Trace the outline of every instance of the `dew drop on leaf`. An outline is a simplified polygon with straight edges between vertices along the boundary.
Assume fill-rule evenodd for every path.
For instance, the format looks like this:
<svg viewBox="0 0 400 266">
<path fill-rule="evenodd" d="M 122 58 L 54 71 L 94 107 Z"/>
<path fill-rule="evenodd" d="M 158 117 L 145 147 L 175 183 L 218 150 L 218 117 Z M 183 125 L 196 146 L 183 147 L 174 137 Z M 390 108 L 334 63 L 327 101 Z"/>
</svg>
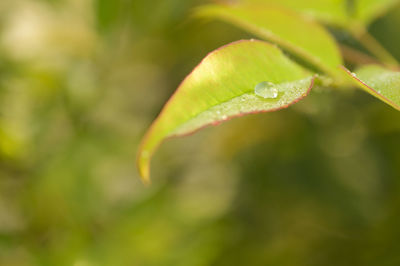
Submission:
<svg viewBox="0 0 400 266">
<path fill-rule="evenodd" d="M 256 85 L 254 90 L 256 95 L 257 95 L 264 98 L 270 98 L 274 99 L 277 98 L 278 94 L 278 91 L 274 84 L 270 82 L 264 81 Z"/>
</svg>

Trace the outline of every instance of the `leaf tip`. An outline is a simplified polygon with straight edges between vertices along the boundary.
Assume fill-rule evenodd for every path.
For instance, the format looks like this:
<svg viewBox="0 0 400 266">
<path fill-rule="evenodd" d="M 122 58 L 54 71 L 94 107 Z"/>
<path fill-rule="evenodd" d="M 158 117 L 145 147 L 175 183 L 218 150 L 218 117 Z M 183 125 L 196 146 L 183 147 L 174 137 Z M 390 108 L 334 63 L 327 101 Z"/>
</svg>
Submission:
<svg viewBox="0 0 400 266">
<path fill-rule="evenodd" d="M 137 156 L 137 167 L 142 183 L 147 186 L 151 184 L 150 175 L 150 166 L 149 168 L 150 162 L 150 155 L 148 151 L 141 149 L 139 149 Z"/>
</svg>

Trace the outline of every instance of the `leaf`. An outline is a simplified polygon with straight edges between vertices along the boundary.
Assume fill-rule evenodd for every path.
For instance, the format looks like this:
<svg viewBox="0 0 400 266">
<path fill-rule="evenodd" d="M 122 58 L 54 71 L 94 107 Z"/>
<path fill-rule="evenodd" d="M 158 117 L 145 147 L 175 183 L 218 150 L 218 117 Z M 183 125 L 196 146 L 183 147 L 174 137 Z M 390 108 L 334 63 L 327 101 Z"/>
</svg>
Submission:
<svg viewBox="0 0 400 266">
<path fill-rule="evenodd" d="M 386 12 L 393 6 L 399 3 L 399 0 L 300 0 L 238 0 L 239 3 L 246 4 L 273 4 L 288 8 L 328 24 L 342 27 L 343 28 L 352 28 L 356 23 L 358 27 L 366 27 L 375 19 Z"/>
<path fill-rule="evenodd" d="M 338 48 L 335 41 L 323 27 L 298 15 L 292 11 L 278 7 L 261 5 L 237 5 L 233 6 L 209 5 L 199 9 L 199 14 L 203 16 L 209 16 L 218 18 L 236 25 L 260 37 L 278 44 L 300 57 L 311 63 L 322 71 L 334 76 L 338 76 L 338 68 L 342 63 L 342 59 Z"/>
<path fill-rule="evenodd" d="M 388 11 L 391 7 L 399 3 L 399 0 L 357 0 L 359 1 L 355 1 L 357 14 L 356 15 L 356 20 L 361 24 L 365 26 L 369 25 L 371 22 Z"/>
<path fill-rule="evenodd" d="M 400 72 L 388 70 L 380 66 L 376 65 L 368 65 L 362 67 L 354 73 L 351 72 L 343 67 L 343 68 L 356 82 L 358 86 L 374 96 L 379 99 L 390 105 L 395 109 L 400 110 Z"/>
<path fill-rule="evenodd" d="M 209 125 L 216 125 L 231 118 L 251 113 L 268 112 L 285 108 L 301 99 L 307 95 L 313 83 L 313 78 L 309 72 L 290 60 L 276 47 L 266 42 L 251 40 L 245 40 L 232 43 L 222 47 L 207 55 L 199 65 L 185 79 L 167 103 L 142 140 L 137 159 L 138 169 L 145 183 L 149 181 L 149 169 L 150 157 L 165 138 L 186 135 Z M 254 90 L 255 86 L 264 80 L 275 84 L 279 95 L 274 99 L 265 99 L 255 95 Z"/>
<path fill-rule="evenodd" d="M 240 3 L 245 4 L 272 4 L 277 5 L 294 10 L 295 11 L 311 17 L 323 22 L 333 25 L 341 26 L 343 27 L 347 25 L 349 21 L 347 0 L 284 0 L 239 0 Z"/>
</svg>

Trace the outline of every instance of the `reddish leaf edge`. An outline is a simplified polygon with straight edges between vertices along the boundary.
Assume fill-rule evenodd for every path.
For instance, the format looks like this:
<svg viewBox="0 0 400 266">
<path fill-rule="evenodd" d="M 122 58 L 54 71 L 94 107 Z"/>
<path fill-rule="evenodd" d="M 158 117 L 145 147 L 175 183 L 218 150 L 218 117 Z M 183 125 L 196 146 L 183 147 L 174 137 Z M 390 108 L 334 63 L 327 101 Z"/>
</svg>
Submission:
<svg viewBox="0 0 400 266">
<path fill-rule="evenodd" d="M 363 89 L 369 90 L 371 91 L 373 96 L 379 99 L 379 97 L 385 102 L 394 108 L 400 111 L 400 106 L 395 103 L 394 102 L 378 92 L 356 76 L 356 74 L 348 69 L 344 66 L 343 65 L 339 67 L 346 72 L 352 78 L 363 86 L 365 87 Z"/>
<path fill-rule="evenodd" d="M 153 128 L 158 121 L 162 116 L 165 111 L 171 103 L 174 98 L 180 87 L 182 87 L 187 80 L 190 75 L 202 64 L 204 60 L 210 56 L 218 53 L 222 49 L 228 46 L 244 42 L 259 42 L 268 44 L 276 47 L 276 45 L 265 41 L 257 40 L 252 38 L 248 40 L 244 39 L 232 42 L 224 45 L 208 53 L 193 69 L 184 79 L 177 88 L 168 100 L 156 118 L 151 124 L 144 136 L 139 146 L 138 151 L 136 157 L 136 166 L 138 170 L 142 183 L 147 186 L 151 185 L 150 175 L 151 159 L 155 151 L 166 141 L 173 138 L 190 136 L 203 129 L 212 126 L 217 126 L 222 123 L 230 120 L 234 118 L 253 114 L 274 112 L 283 109 L 285 109 L 294 104 L 305 98 L 311 91 L 315 83 L 317 75 L 313 75 L 308 88 L 306 92 L 299 97 L 295 99 L 291 102 L 285 105 L 275 108 L 267 110 L 256 111 L 248 112 L 243 112 L 235 115 L 229 116 L 225 119 L 219 120 L 218 121 L 206 124 L 196 129 L 183 134 L 174 134 L 166 137 L 158 143 L 150 153 L 146 155 L 149 159 L 149 164 L 145 170 L 142 169 L 140 165 L 140 159 L 143 152 L 143 146 L 147 141 L 148 138 L 153 130 Z"/>
</svg>

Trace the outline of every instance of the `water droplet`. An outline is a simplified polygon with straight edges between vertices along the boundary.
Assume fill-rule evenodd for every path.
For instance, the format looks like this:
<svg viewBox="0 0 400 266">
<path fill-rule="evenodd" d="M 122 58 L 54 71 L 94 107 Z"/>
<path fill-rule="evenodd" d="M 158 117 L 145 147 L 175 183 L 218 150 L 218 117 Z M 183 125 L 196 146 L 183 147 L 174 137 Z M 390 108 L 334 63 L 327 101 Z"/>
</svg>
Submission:
<svg viewBox="0 0 400 266">
<path fill-rule="evenodd" d="M 255 94 L 261 97 L 266 98 L 273 98 L 273 99 L 277 98 L 278 94 L 278 90 L 276 89 L 275 84 L 274 84 L 270 82 L 264 81 L 256 85 L 255 90 Z"/>
<path fill-rule="evenodd" d="M 351 75 L 351 76 L 356 77 L 356 73 L 352 72 Z"/>
<path fill-rule="evenodd" d="M 221 118 L 224 120 L 228 119 L 227 118 L 227 115 L 223 115 Z"/>
</svg>

